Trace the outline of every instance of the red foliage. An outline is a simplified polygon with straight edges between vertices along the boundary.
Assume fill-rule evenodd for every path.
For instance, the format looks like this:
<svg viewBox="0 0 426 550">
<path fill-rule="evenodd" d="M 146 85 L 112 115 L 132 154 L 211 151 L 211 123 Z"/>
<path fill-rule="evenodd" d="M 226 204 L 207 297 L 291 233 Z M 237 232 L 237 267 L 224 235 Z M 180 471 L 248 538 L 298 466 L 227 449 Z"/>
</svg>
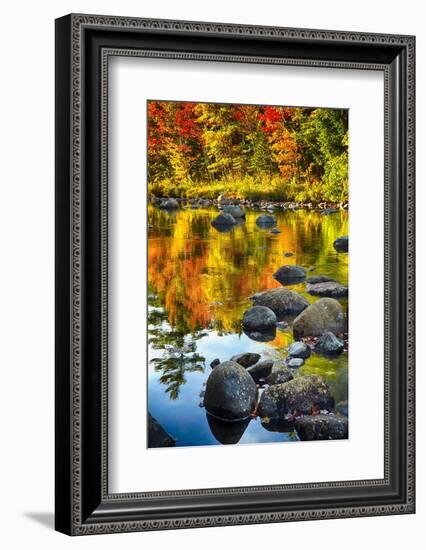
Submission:
<svg viewBox="0 0 426 550">
<path fill-rule="evenodd" d="M 266 133 L 272 133 L 278 126 L 283 120 L 283 114 L 282 109 L 276 107 L 266 106 L 258 113 L 258 118 L 261 122 L 261 129 Z"/>
<path fill-rule="evenodd" d="M 200 128 L 196 121 L 196 117 L 194 113 L 194 103 L 179 103 L 177 107 L 175 114 L 174 120 L 176 127 L 176 129 L 180 136 L 185 139 L 196 138 L 200 133 Z"/>
</svg>

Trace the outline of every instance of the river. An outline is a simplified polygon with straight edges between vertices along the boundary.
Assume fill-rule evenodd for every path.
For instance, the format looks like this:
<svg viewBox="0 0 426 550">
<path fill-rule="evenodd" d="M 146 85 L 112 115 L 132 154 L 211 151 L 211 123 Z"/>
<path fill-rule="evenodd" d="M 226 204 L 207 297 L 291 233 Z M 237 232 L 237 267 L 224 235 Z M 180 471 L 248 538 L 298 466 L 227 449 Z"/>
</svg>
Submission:
<svg viewBox="0 0 426 550">
<path fill-rule="evenodd" d="M 333 247 L 333 240 L 342 235 L 348 235 L 348 212 L 342 211 L 329 215 L 307 210 L 273 212 L 281 233 L 273 235 L 270 230 L 257 228 L 255 221 L 260 211 L 246 210 L 246 221 L 226 232 L 217 231 L 210 222 L 219 213 L 215 207 L 180 209 L 171 213 L 149 204 L 148 209 L 148 386 L 148 410 L 176 441 L 176 446 L 215 445 L 222 443 L 249 443 L 298 441 L 296 432 L 274 431 L 257 418 L 244 423 L 222 425 L 207 415 L 202 405 L 202 397 L 206 381 L 211 371 L 210 362 L 217 358 L 222 362 L 236 354 L 248 351 L 260 353 L 262 357 L 281 361 L 287 356 L 286 349 L 293 340 L 291 329 L 278 330 L 275 339 L 269 342 L 255 342 L 242 332 L 241 321 L 244 312 L 251 304 L 249 298 L 253 293 L 281 286 L 271 275 L 281 266 L 287 264 L 302 265 L 308 272 L 308 276 L 326 275 L 348 286 L 348 254 L 338 254 Z M 294 375 L 318 374 L 328 383 L 336 403 L 346 402 L 348 398 L 348 353 L 344 353 L 336 358 L 328 358 L 314 353 Z M 288 287 L 302 294 L 312 303 L 319 298 L 306 294 L 304 282 Z M 344 298 L 339 300 L 346 310 L 348 300 Z"/>
</svg>

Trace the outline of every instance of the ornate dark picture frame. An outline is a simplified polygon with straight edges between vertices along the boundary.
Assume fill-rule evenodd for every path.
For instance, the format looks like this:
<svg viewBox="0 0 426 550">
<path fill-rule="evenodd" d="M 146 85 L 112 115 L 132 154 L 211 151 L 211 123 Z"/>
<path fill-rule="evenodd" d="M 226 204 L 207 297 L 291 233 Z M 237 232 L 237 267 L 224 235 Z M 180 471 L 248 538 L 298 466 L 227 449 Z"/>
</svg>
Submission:
<svg viewBox="0 0 426 550">
<path fill-rule="evenodd" d="M 415 38 L 406 36 L 159 20 L 72 14 L 56 20 L 56 529 L 67 534 L 76 535 L 271 522 L 414 513 L 414 226 Z M 107 280 L 107 195 L 108 191 L 107 150 L 108 99 L 107 92 L 108 58 L 116 55 L 199 60 L 278 64 L 383 71 L 385 84 L 385 175 L 384 190 L 385 212 L 385 392 L 384 479 L 372 480 L 144 493 L 112 494 L 108 493 L 107 444 L 108 427 Z"/>
</svg>

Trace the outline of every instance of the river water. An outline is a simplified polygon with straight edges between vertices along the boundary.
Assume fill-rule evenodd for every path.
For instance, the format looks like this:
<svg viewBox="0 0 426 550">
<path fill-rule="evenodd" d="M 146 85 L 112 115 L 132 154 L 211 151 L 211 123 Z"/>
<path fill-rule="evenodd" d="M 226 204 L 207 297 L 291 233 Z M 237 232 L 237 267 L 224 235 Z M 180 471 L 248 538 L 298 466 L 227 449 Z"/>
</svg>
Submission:
<svg viewBox="0 0 426 550">
<path fill-rule="evenodd" d="M 210 222 L 218 214 L 217 208 L 189 209 L 168 212 L 149 205 L 148 210 L 148 377 L 148 410 L 176 441 L 176 446 L 213 445 L 224 443 L 251 443 L 297 441 L 296 432 L 276 431 L 256 418 L 244 423 L 219 423 L 210 417 L 202 406 L 202 392 L 211 369 L 210 362 L 216 358 L 223 361 L 238 353 L 252 351 L 277 361 L 285 359 L 287 346 L 293 342 L 291 329 L 277 331 L 274 341 L 257 343 L 242 332 L 241 321 L 244 311 L 252 305 L 248 297 L 257 292 L 281 286 L 271 275 L 282 265 L 295 264 L 306 267 L 309 276 L 326 274 L 344 285 L 348 285 L 348 254 L 336 253 L 332 243 L 337 237 L 348 234 L 348 213 L 343 211 L 328 215 L 306 210 L 273 212 L 281 233 L 276 235 L 257 227 L 255 221 L 261 212 L 246 210 L 246 221 L 227 232 L 218 232 Z M 318 374 L 328 383 L 336 403 L 342 403 L 348 400 L 348 353 L 332 359 L 314 353 L 293 375 Z M 303 283 L 287 287 L 302 293 L 311 303 L 319 299 L 306 293 Z M 346 310 L 347 298 L 339 300 Z M 293 253 L 292 257 L 285 257 L 285 253 Z"/>
</svg>

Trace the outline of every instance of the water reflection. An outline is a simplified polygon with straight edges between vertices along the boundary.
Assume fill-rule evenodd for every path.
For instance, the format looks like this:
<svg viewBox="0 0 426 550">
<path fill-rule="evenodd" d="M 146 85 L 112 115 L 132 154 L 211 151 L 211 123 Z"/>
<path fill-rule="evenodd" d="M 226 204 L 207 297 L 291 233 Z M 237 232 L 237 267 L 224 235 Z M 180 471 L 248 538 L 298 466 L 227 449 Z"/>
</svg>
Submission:
<svg viewBox="0 0 426 550">
<path fill-rule="evenodd" d="M 266 421 L 262 420 L 262 427 L 269 431 L 274 432 L 294 432 L 294 423 L 288 420 L 268 420 Z"/>
<path fill-rule="evenodd" d="M 332 243 L 338 236 L 348 234 L 348 217 L 346 211 L 324 216 L 316 212 L 300 210 L 274 213 L 281 233 L 277 234 L 257 227 L 255 221 L 260 212 L 246 211 L 246 221 L 232 228 L 231 232 L 219 232 L 209 223 L 217 214 L 216 208 L 182 209 L 171 213 L 148 205 L 149 238 L 148 255 L 149 367 L 148 402 L 150 411 L 177 441 L 176 445 L 207 445 L 221 443 L 245 443 L 292 440 L 296 437 L 291 429 L 262 425 L 261 421 L 251 421 L 238 435 L 236 430 L 227 436 L 223 427 L 212 421 L 200 406 L 203 386 L 210 372 L 209 363 L 216 357 L 223 361 L 238 353 L 252 351 L 275 360 L 285 359 L 287 346 L 293 341 L 291 329 L 293 318 L 285 319 L 290 324 L 268 334 L 256 333 L 247 335 L 242 331 L 241 320 L 244 312 L 251 304 L 249 297 L 257 292 L 281 286 L 271 275 L 284 264 L 300 265 L 312 271 L 312 275 L 327 275 L 346 286 L 348 282 L 348 254 L 337 254 Z M 301 374 L 320 374 L 330 386 L 336 402 L 348 400 L 347 353 L 332 359 L 313 354 L 297 372 Z M 310 303 L 319 299 L 306 293 L 304 282 L 288 287 L 302 293 Z M 339 300 L 346 309 L 347 298 Z M 291 251 L 294 255 L 285 257 Z"/>
<path fill-rule="evenodd" d="M 162 350 L 161 356 L 151 358 L 150 363 L 154 365 L 155 372 L 160 373 L 159 382 L 166 386 L 165 391 L 172 400 L 178 399 L 181 386 L 186 383 L 186 374 L 196 372 L 203 373 L 205 369 L 205 358 L 196 351 L 196 340 L 207 335 L 199 330 L 189 334 L 181 330 L 168 327 L 165 323 L 167 316 L 163 310 L 157 309 L 154 305 L 158 300 L 151 293 L 147 301 L 150 306 L 148 315 L 149 333 L 148 343 L 153 350 Z"/>
<path fill-rule="evenodd" d="M 260 331 L 252 331 L 247 329 L 243 329 L 244 333 L 251 339 L 258 342 L 270 342 L 274 341 L 276 337 L 277 331 L 276 327 L 269 328 L 271 329 Z"/>
<path fill-rule="evenodd" d="M 219 443 L 224 444 L 235 444 L 239 442 L 246 429 L 250 422 L 250 419 L 236 422 L 225 422 L 212 416 L 208 413 L 206 413 L 207 420 L 212 433 Z"/>
</svg>

